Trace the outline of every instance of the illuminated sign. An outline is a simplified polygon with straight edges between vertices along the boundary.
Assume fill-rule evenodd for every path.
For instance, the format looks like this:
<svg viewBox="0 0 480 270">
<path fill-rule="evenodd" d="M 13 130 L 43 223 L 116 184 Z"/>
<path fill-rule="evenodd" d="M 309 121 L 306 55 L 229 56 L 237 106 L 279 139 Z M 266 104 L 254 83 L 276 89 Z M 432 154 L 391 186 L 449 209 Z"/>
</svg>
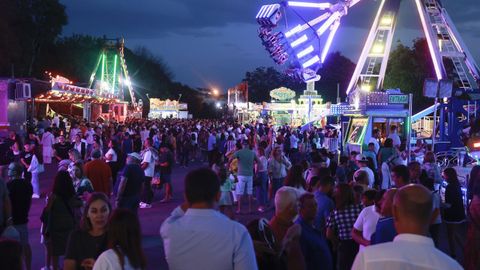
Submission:
<svg viewBox="0 0 480 270">
<path fill-rule="evenodd" d="M 347 143 L 356 144 L 362 144 L 365 134 L 365 130 L 366 132 L 368 122 L 368 118 L 352 118 L 351 121 L 350 129 L 347 136 L 347 140 L 346 138 Z"/>
<path fill-rule="evenodd" d="M 178 101 L 174 100 L 163 100 L 156 98 L 150 98 L 150 110 L 153 111 L 172 111 L 183 110 L 187 110 L 188 106 L 187 104 L 183 103 L 178 103 Z"/>
<path fill-rule="evenodd" d="M 388 103 L 391 104 L 408 104 L 409 100 L 408 95 L 389 95 L 388 98 Z"/>
<path fill-rule="evenodd" d="M 281 87 L 270 91 L 270 96 L 274 99 L 276 99 L 282 101 L 287 101 L 292 99 L 295 97 L 296 93 L 292 90 L 285 87 Z"/>
</svg>

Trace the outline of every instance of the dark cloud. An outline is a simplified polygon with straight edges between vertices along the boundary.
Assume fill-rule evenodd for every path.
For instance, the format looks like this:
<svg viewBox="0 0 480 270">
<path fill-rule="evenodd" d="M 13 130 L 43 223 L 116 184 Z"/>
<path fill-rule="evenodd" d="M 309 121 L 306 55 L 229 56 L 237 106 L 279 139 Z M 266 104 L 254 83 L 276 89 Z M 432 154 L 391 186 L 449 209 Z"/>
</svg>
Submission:
<svg viewBox="0 0 480 270">
<path fill-rule="evenodd" d="M 63 0 L 62 3 L 66 5 L 70 22 L 72 26 L 68 31 L 75 32 L 86 32 L 98 34 L 114 34 L 120 32 L 126 32 L 134 38 L 147 38 L 151 36 L 166 35 L 170 33 L 184 33 L 189 34 L 193 33 L 192 29 L 199 29 L 207 27 L 222 27 L 229 23 L 255 23 L 254 17 L 262 1 L 222 0 L 143 0 L 139 1 L 115 0 L 84 0 L 80 1 L 74 0 Z"/>
<path fill-rule="evenodd" d="M 145 46 L 165 60 L 175 74 L 177 80 L 196 86 L 201 86 L 214 83 L 223 87 L 228 87 L 239 82 L 247 70 L 251 70 L 258 66 L 269 66 L 274 65 L 257 36 L 258 26 L 255 21 L 255 17 L 261 5 L 279 2 L 266 0 L 94 0 L 59 0 L 68 7 L 69 25 L 64 29 L 65 36 L 74 33 L 113 37 L 125 36 L 128 46 Z M 342 24 L 332 46 L 332 50 L 339 50 L 355 62 L 362 49 L 380 1 L 363 0 L 350 10 L 348 15 L 342 18 Z M 457 28 L 474 55 L 478 58 L 480 52 L 473 50 L 476 43 L 480 42 L 480 23 L 478 19 L 480 8 L 477 0 L 444 0 L 443 5 L 448 11 Z M 407 43 L 419 36 L 423 36 L 414 0 L 402 0 L 395 39 Z M 305 9 L 297 9 L 298 13 L 288 10 L 287 15 L 288 20 L 283 20 L 278 30 L 284 30 L 287 22 L 289 27 L 318 16 L 318 12 L 310 12 Z"/>
</svg>

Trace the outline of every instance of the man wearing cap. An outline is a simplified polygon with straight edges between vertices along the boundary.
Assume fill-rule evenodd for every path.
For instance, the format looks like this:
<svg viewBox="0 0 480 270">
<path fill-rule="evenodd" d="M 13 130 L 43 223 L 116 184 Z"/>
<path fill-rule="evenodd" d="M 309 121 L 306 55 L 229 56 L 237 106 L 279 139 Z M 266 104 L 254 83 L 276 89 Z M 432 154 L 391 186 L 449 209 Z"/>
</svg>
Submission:
<svg viewBox="0 0 480 270">
<path fill-rule="evenodd" d="M 368 179 L 369 183 L 368 185 L 371 189 L 373 187 L 375 179 L 373 171 L 368 167 L 368 160 L 364 155 L 360 154 L 359 153 L 356 157 L 356 163 L 359 168 L 358 170 L 360 170 L 365 171 L 368 175 Z"/>
<path fill-rule="evenodd" d="M 140 154 L 135 152 L 133 152 L 127 155 L 127 164 L 124 169 L 118 189 L 116 204 L 118 208 L 125 208 L 130 210 L 135 213 L 137 213 L 138 207 L 140 202 L 140 198 L 142 187 L 143 182 L 145 175 L 143 170 L 140 165 L 142 158 Z"/>
</svg>

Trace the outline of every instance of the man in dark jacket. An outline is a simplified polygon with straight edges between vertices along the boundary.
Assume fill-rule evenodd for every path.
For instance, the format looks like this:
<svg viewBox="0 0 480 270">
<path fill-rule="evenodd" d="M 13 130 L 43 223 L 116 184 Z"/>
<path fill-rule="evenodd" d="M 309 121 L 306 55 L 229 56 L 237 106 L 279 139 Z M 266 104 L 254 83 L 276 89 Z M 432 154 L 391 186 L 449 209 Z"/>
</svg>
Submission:
<svg viewBox="0 0 480 270">
<path fill-rule="evenodd" d="M 33 192 L 32 186 L 30 182 L 22 178 L 23 167 L 20 163 L 12 162 L 8 168 L 8 176 L 10 180 L 7 184 L 12 210 L 12 220 L 14 228 L 19 232 L 20 240 L 24 253 L 25 264 L 27 270 L 31 270 L 31 250 L 28 237 L 28 217 L 31 205 L 31 200 Z"/>
</svg>

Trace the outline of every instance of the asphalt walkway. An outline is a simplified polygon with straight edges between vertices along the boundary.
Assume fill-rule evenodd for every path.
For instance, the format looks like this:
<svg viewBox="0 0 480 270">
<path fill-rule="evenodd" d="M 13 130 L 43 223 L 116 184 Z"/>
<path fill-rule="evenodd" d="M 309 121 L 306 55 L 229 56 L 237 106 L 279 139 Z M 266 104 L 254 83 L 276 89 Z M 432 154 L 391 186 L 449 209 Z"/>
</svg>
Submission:
<svg viewBox="0 0 480 270">
<path fill-rule="evenodd" d="M 164 194 L 164 190 L 156 190 L 151 209 L 139 209 L 139 216 L 142 229 L 142 243 L 146 257 L 147 257 L 148 269 L 168 269 L 164 256 L 161 238 L 159 235 L 159 229 L 161 224 L 169 215 L 174 208 L 183 202 L 183 193 L 184 189 L 183 180 L 188 171 L 203 166 L 198 162 L 193 164 L 188 168 L 184 168 L 177 166 L 174 167 L 172 178 L 173 190 L 173 200 L 167 203 L 159 203 Z M 44 246 L 40 242 L 40 229 L 41 225 L 40 218 L 41 213 L 45 204 L 45 197 L 51 190 L 57 167 L 57 163 L 46 165 L 46 171 L 40 175 L 40 182 L 42 195 L 42 199 L 32 199 L 32 205 L 29 216 L 29 223 L 28 223 L 30 242 L 32 249 L 32 269 L 37 270 L 41 268 L 45 265 Z M 236 217 L 237 220 L 245 224 L 251 220 L 260 216 L 256 214 L 250 215 L 241 215 Z M 271 217 L 272 211 L 265 213 L 265 215 Z"/>
</svg>

